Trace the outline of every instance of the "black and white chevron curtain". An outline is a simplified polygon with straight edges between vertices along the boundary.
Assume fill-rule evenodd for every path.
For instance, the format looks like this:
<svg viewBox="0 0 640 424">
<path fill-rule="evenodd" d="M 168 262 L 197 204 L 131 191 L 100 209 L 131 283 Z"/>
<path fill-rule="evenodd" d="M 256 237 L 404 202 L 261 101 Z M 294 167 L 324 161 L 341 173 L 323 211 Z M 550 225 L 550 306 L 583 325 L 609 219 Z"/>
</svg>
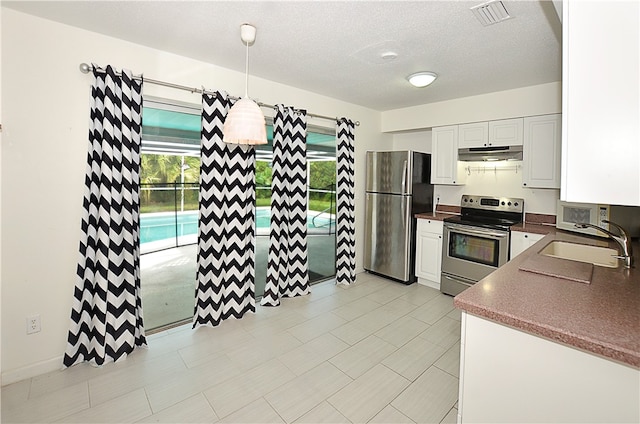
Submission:
<svg viewBox="0 0 640 424">
<path fill-rule="evenodd" d="M 355 138 L 354 131 L 354 122 L 342 117 L 338 122 L 337 127 L 337 203 L 336 232 L 336 284 L 348 285 L 355 281 L 355 247 L 354 176 L 354 142 Z"/>
<path fill-rule="evenodd" d="M 142 82 L 133 80 L 130 70 L 123 70 L 121 76 L 110 66 L 100 72 L 94 64 L 88 150 L 79 257 L 68 341 L 63 361 L 65 368 L 84 361 L 98 365 L 124 358 L 138 346 L 146 346 L 143 324 L 140 291 L 139 212 L 139 181 L 142 110 Z"/>
<path fill-rule="evenodd" d="M 309 294 L 307 230 L 307 176 L 306 153 L 306 111 L 297 111 L 290 107 L 276 105 L 273 129 L 273 144 L 271 214 L 269 248 L 265 289 L 261 304 L 265 306 L 279 306 L 281 297 L 292 297 Z"/>
<path fill-rule="evenodd" d="M 253 146 L 225 144 L 222 140 L 224 120 L 231 105 L 226 93 L 218 92 L 214 95 L 203 94 L 202 99 L 201 161 L 199 207 L 196 301 L 192 328 L 218 325 L 221 321 L 231 317 L 240 318 L 247 312 L 255 312 L 255 235 L 254 231 L 255 211 L 255 151 Z"/>
</svg>

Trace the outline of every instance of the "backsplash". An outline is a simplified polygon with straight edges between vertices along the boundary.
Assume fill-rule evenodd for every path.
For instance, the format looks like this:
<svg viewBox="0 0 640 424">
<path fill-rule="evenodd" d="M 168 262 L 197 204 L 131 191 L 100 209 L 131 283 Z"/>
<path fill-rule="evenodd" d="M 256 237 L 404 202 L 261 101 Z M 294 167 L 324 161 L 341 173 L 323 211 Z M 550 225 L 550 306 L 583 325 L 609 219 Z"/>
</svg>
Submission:
<svg viewBox="0 0 640 424">
<path fill-rule="evenodd" d="M 438 203 L 435 208 L 436 212 L 450 213 L 453 214 L 459 214 L 461 213 L 461 209 L 460 205 L 454 206 L 455 205 L 450 205 Z"/>
<path fill-rule="evenodd" d="M 467 175 L 466 184 L 459 186 L 435 185 L 435 198 L 439 199 L 438 203 L 445 205 L 459 205 L 462 194 L 469 194 L 491 196 L 504 196 L 525 198 L 525 213 L 543 214 L 556 216 L 556 203 L 559 198 L 559 189 L 530 189 L 522 186 L 522 161 L 509 161 L 507 162 L 488 163 L 482 162 L 467 162 L 471 169 Z"/>
<path fill-rule="evenodd" d="M 555 214 L 547 214 L 525 213 L 525 223 L 538 224 L 555 225 L 556 221 L 556 217 Z"/>
</svg>

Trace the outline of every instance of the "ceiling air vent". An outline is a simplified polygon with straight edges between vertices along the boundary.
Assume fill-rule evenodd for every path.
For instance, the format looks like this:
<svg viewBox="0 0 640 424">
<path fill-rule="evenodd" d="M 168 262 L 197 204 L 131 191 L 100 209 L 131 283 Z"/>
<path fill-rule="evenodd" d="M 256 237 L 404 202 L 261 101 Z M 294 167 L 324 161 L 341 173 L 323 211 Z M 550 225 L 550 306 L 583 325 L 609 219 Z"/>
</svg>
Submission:
<svg viewBox="0 0 640 424">
<path fill-rule="evenodd" d="M 505 6 L 502 1 L 491 1 L 470 8 L 476 18 L 480 21 L 482 25 L 486 26 L 501 22 L 508 19 L 513 18 L 509 14 Z"/>
</svg>

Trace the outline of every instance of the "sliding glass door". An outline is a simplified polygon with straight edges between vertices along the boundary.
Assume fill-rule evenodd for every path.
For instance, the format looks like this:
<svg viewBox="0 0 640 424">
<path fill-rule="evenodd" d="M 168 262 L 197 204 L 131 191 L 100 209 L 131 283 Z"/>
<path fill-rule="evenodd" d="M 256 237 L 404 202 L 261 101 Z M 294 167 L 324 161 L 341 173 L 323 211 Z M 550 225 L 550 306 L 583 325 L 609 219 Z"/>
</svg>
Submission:
<svg viewBox="0 0 640 424">
<path fill-rule="evenodd" d="M 200 155 L 200 105 L 146 97 L 143 108 L 143 134 L 141 158 L 141 287 L 146 330 L 161 328 L 191 319 L 193 312 L 196 268 Z M 336 150 L 335 129 L 307 125 L 308 228 L 309 272 L 311 284 L 335 276 Z M 267 127 L 269 144 L 256 147 L 256 295 L 259 299 L 264 292 L 269 244 L 270 207 L 271 195 L 272 126 L 269 121 Z"/>
<path fill-rule="evenodd" d="M 335 189 L 336 175 L 336 149 L 335 128 L 329 128 L 307 125 L 307 148 L 308 214 L 308 246 L 309 274 L 311 284 L 316 283 L 335 276 L 335 225 L 336 193 Z M 256 156 L 256 297 L 263 296 L 267 269 L 267 261 L 269 237 L 271 182 L 272 138 L 272 126 L 268 125 L 267 129 L 269 144 L 257 147 Z"/>
<path fill-rule="evenodd" d="M 143 305 L 145 329 L 152 330 L 191 320 L 194 307 L 198 218 L 198 186 L 200 167 L 200 106 L 159 99 L 144 98 L 141 158 L 141 206 L 140 229 L 141 269 L 141 293 Z"/>
</svg>

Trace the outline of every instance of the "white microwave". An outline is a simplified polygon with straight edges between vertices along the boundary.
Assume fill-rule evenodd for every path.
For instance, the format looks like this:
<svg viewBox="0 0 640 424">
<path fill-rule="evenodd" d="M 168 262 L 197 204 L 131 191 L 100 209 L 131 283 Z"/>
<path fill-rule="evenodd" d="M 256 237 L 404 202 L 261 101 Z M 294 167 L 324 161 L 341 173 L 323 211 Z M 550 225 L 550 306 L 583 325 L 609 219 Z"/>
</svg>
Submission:
<svg viewBox="0 0 640 424">
<path fill-rule="evenodd" d="M 578 228 L 574 225 L 588 223 L 609 230 L 609 225 L 602 221 L 611 221 L 625 228 L 630 237 L 638 237 L 640 234 L 640 208 L 624 206 L 614 206 L 598 204 L 594 204 L 567 202 L 558 200 L 557 204 L 556 221 L 556 228 L 602 237 L 608 237 L 604 233 L 592 228 Z"/>
</svg>

